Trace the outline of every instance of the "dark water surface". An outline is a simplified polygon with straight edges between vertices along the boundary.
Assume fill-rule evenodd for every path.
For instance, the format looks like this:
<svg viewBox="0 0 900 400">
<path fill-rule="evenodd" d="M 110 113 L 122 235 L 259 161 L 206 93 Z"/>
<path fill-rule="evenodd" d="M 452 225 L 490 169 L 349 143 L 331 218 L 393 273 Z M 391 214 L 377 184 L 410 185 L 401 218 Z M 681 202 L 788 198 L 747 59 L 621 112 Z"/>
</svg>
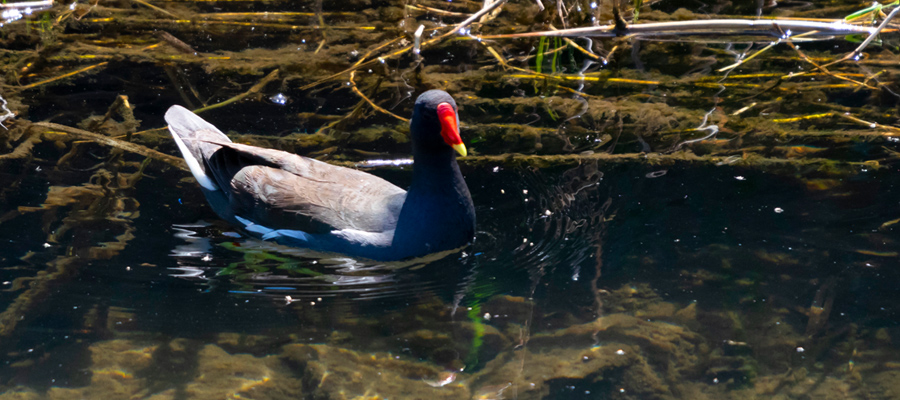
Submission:
<svg viewBox="0 0 900 400">
<path fill-rule="evenodd" d="M 478 40 L 466 35 L 424 45 L 420 56 L 404 50 L 421 23 L 433 39 L 481 8 L 482 2 L 326 2 L 236 1 L 228 2 L 90 2 L 61 5 L 0 27 L 4 75 L 0 93 L 13 113 L 0 145 L 0 400 L 23 399 L 791 399 L 900 399 L 900 278 L 897 228 L 900 217 L 896 21 L 859 60 L 830 66 L 830 74 L 790 75 L 842 56 L 859 45 L 859 38 L 837 34 L 811 43 L 795 38 L 802 55 L 783 42 L 730 72 L 716 71 L 765 47 L 773 38 L 757 36 L 574 39 L 573 44 L 552 38 Z M 408 118 L 415 95 L 432 87 L 448 90 L 459 102 L 462 133 L 471 155 L 459 161 L 477 209 L 477 240 L 461 250 L 405 262 L 381 263 L 279 246 L 245 237 L 215 217 L 190 173 L 159 154 L 178 155 L 161 117 L 172 103 L 195 109 L 245 97 L 201 114 L 237 141 L 285 150 L 367 170 L 406 188 L 411 179 L 410 166 L 365 166 L 365 161 L 408 158 L 407 123 L 372 107 L 359 93 L 390 112 Z M 844 2 L 767 4 L 646 2 L 641 22 L 747 16 L 839 19 L 869 5 Z M 535 31 L 612 20 L 611 4 L 564 0 L 565 17 L 552 1 L 513 0 L 474 29 L 475 35 Z M 171 33 L 198 53 L 186 52 L 159 32 Z M 345 69 L 372 59 L 351 76 Z"/>
</svg>

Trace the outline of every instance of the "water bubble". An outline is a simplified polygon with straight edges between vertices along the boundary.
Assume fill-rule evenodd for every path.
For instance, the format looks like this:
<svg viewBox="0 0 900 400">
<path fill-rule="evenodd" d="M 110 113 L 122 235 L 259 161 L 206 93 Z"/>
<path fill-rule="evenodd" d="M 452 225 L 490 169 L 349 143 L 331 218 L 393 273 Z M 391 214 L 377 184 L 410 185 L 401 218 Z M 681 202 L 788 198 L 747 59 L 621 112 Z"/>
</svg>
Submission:
<svg viewBox="0 0 900 400">
<path fill-rule="evenodd" d="M 270 97 L 269 96 L 269 100 L 276 104 L 280 105 L 284 105 L 287 103 L 288 99 L 289 98 L 284 95 L 285 94 L 279 93 Z"/>
</svg>

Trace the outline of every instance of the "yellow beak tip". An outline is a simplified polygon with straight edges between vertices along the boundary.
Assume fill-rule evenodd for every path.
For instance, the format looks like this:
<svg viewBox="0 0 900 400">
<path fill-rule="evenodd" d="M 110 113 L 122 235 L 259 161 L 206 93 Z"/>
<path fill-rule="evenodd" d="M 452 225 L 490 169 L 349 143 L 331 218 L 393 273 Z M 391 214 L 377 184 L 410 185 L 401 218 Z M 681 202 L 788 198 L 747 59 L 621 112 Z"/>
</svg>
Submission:
<svg viewBox="0 0 900 400">
<path fill-rule="evenodd" d="M 465 157 L 467 156 L 467 150 L 464 144 L 460 143 L 461 144 L 456 144 L 451 146 L 460 156 Z"/>
</svg>

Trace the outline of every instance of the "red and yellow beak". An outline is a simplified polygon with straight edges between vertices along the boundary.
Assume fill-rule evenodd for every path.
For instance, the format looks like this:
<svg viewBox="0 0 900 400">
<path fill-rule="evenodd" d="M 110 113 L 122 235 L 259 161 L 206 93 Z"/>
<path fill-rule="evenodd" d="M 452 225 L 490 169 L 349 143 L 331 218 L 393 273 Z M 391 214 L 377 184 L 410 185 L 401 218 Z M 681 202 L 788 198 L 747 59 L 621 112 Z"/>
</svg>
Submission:
<svg viewBox="0 0 900 400">
<path fill-rule="evenodd" d="M 438 117 L 442 128 L 441 131 L 441 135 L 445 142 L 455 150 L 464 158 L 467 154 L 467 150 L 463 143 L 459 133 L 458 122 L 458 118 L 456 112 L 450 103 L 445 102 L 438 104 L 437 109 Z"/>
</svg>

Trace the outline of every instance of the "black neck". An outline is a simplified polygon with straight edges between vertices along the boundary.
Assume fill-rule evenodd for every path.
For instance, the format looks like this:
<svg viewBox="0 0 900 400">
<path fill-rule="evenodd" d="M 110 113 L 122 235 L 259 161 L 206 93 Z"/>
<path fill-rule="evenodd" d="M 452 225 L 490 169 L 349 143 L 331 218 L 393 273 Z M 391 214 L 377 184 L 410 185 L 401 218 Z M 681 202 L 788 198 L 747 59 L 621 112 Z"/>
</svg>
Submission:
<svg viewBox="0 0 900 400">
<path fill-rule="evenodd" d="M 462 181 L 462 176 L 458 165 L 455 159 L 455 154 L 453 148 L 449 148 L 436 151 L 427 152 L 419 151 L 415 152 L 413 168 L 413 180 L 411 188 L 418 187 L 454 187 L 456 183 Z"/>
</svg>

